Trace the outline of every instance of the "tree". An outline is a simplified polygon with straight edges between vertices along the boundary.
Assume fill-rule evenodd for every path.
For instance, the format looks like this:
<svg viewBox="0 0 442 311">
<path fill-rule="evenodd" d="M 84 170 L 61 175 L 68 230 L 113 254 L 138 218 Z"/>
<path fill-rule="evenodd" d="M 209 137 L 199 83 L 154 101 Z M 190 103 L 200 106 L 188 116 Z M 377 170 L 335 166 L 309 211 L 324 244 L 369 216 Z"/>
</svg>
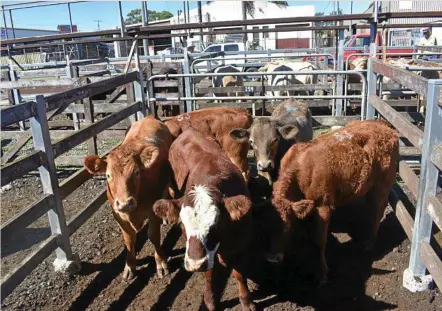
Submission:
<svg viewBox="0 0 442 311">
<path fill-rule="evenodd" d="M 138 9 L 131 10 L 127 15 L 125 20 L 125 24 L 128 25 L 139 23 L 142 21 L 141 10 L 142 9 L 136 8 Z M 173 17 L 173 14 L 167 11 L 163 11 L 159 12 L 150 10 L 148 10 L 148 20 L 151 21 L 166 19 Z"/>
</svg>

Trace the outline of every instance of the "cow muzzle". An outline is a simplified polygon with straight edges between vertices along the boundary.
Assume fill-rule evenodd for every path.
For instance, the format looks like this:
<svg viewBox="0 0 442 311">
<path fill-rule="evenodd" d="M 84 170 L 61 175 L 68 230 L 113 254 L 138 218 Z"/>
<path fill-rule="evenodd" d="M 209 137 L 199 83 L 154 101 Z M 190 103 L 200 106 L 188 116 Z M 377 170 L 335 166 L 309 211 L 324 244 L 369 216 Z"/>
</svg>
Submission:
<svg viewBox="0 0 442 311">
<path fill-rule="evenodd" d="M 271 172 L 273 169 L 273 161 L 269 160 L 265 161 L 258 161 L 257 164 L 258 171 L 267 172 Z"/>
<path fill-rule="evenodd" d="M 115 202 L 115 209 L 119 212 L 128 212 L 136 208 L 137 204 L 137 200 L 133 197 L 130 197 L 124 201 L 116 199 Z"/>
<path fill-rule="evenodd" d="M 208 270 L 209 269 L 210 269 L 209 265 L 209 261 L 207 257 L 195 260 L 196 259 L 191 259 L 186 256 L 184 263 L 185 265 L 185 269 L 190 272 L 203 272 Z"/>
</svg>

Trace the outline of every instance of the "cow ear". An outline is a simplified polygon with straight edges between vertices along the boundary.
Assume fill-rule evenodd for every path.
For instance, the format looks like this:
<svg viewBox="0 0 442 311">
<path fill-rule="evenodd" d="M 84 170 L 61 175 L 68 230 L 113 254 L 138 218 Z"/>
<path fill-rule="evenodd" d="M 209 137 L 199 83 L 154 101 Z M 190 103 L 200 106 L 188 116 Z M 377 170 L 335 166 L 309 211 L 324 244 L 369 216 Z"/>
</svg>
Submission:
<svg viewBox="0 0 442 311">
<path fill-rule="evenodd" d="M 224 204 L 229 215 L 231 219 L 231 220 L 235 221 L 239 220 L 249 212 L 251 208 L 252 204 L 250 200 L 247 196 L 243 195 L 236 195 L 238 196 L 224 198 Z"/>
<path fill-rule="evenodd" d="M 168 222 L 175 223 L 179 220 L 180 205 L 179 200 L 170 200 L 162 199 L 157 201 L 156 201 L 154 205 L 153 206 L 153 210 L 155 214 L 159 217 L 163 219 L 166 219 Z"/>
<path fill-rule="evenodd" d="M 87 155 L 83 160 L 83 165 L 86 170 L 92 175 L 105 174 L 107 166 L 107 163 L 105 159 L 101 158 L 96 155 Z"/>
<path fill-rule="evenodd" d="M 246 129 L 238 128 L 237 129 L 233 129 L 229 134 L 230 134 L 231 138 L 238 142 L 244 142 L 249 140 L 250 133 L 250 129 Z"/>
<path fill-rule="evenodd" d="M 155 148 L 155 149 L 152 150 L 151 148 L 146 148 L 141 152 L 140 157 L 141 161 L 143 165 L 146 169 L 152 166 L 152 165 L 158 158 L 159 154 L 159 150 Z"/>
<path fill-rule="evenodd" d="M 278 131 L 284 139 L 289 140 L 294 140 L 298 134 L 299 133 L 299 129 L 295 126 L 291 125 L 285 125 L 283 126 L 278 128 Z"/>
</svg>

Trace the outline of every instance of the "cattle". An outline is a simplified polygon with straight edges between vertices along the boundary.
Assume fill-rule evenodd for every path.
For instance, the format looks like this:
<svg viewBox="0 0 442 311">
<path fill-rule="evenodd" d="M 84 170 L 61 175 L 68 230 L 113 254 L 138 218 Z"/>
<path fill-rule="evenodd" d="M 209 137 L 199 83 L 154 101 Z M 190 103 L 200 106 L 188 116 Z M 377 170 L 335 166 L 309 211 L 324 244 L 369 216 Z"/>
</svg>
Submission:
<svg viewBox="0 0 442 311">
<path fill-rule="evenodd" d="M 281 71 L 313 71 L 319 69 L 311 63 L 304 61 L 300 61 L 280 60 L 268 63 L 259 69 L 260 72 L 269 72 L 269 73 Z M 270 81 L 272 86 L 280 85 L 309 84 L 317 84 L 318 80 L 318 75 L 280 75 L 272 76 L 275 78 L 265 78 Z M 290 91 L 288 95 L 307 95 L 313 93 L 308 91 Z M 277 92 L 267 92 L 267 96 L 279 96 Z M 315 91 L 315 94 L 322 94 L 322 91 Z"/>
<path fill-rule="evenodd" d="M 147 117 L 142 120 L 135 122 L 131 127 L 123 142 L 105 158 L 101 158 L 96 155 L 88 155 L 83 161 L 84 167 L 92 175 L 105 174 L 107 183 L 107 197 L 112 207 L 112 212 L 122 231 L 124 242 L 127 249 L 126 263 L 123 274 L 123 279 L 131 279 L 135 276 L 136 268 L 136 258 L 135 249 L 136 235 L 142 228 L 145 221 L 149 219 L 148 236 L 155 249 L 155 257 L 157 273 L 159 278 L 168 273 L 167 261 L 160 246 L 160 233 L 161 219 L 154 214 L 152 208 L 155 201 L 162 198 L 170 179 L 171 171 L 168 159 L 168 153 L 172 141 L 172 137 L 167 127 L 162 123 L 152 117 Z"/>
<path fill-rule="evenodd" d="M 249 137 L 250 144 L 254 151 L 257 165 L 258 174 L 267 179 L 271 185 L 277 177 L 281 159 L 291 146 L 295 143 L 310 141 L 313 137 L 311 112 L 306 104 L 300 101 L 292 99 L 285 101 L 276 107 L 269 119 L 255 119 L 250 129 L 237 129 L 231 132 L 232 138 L 241 140 L 245 137 Z"/>
<path fill-rule="evenodd" d="M 388 194 L 394 184 L 396 175 L 396 167 L 399 155 L 399 147 L 398 138 L 394 130 L 383 121 L 358 121 L 351 123 L 339 130 L 322 135 L 308 143 L 294 144 L 282 159 L 279 178 L 273 187 L 272 203 L 277 211 L 283 226 L 278 230 L 273 231 L 270 253 L 267 257 L 269 261 L 278 261 L 283 259 L 284 251 L 289 244 L 296 223 L 310 219 L 315 227 L 315 236 L 311 239 L 320 250 L 320 258 L 321 264 L 319 268 L 318 279 L 319 284 L 323 284 L 326 279 L 328 269 L 325 256 L 325 251 L 330 219 L 333 212 L 338 208 L 354 200 L 365 198 L 367 215 L 363 218 L 367 223 L 367 228 L 364 232 L 366 236 L 364 247 L 368 251 L 374 244 L 381 219 L 388 202 Z M 358 214 L 362 214 L 362 205 L 355 205 L 358 210 Z"/>
<path fill-rule="evenodd" d="M 242 76 L 237 76 L 227 75 L 230 73 L 236 73 L 241 71 L 233 66 L 227 65 L 225 66 L 220 66 L 209 72 L 220 73 L 225 73 L 225 76 L 215 76 L 211 78 L 212 87 L 227 87 L 244 86 L 244 81 Z M 219 96 L 243 96 L 243 92 L 239 91 L 240 92 L 230 92 L 222 94 L 214 94 L 214 97 Z M 238 102 L 242 102 L 239 99 Z"/>
<path fill-rule="evenodd" d="M 246 255 L 252 236 L 253 225 L 251 211 L 251 203 L 247 186 L 239 170 L 229 159 L 215 142 L 192 129 L 188 129 L 175 140 L 170 149 L 169 158 L 177 186 L 184 193 L 182 197 L 170 200 L 163 199 L 156 202 L 153 209 L 156 214 L 170 222 L 175 222 L 181 219 L 186 238 L 186 246 L 184 266 L 187 271 L 194 272 L 204 272 L 205 278 L 204 302 L 207 309 L 214 310 L 218 301 L 214 297 L 213 289 L 216 285 L 213 280 L 215 260 L 218 258 L 220 264 L 233 270 L 233 274 L 239 283 L 239 296 L 243 310 L 255 310 L 243 271 L 246 263 Z"/>
<path fill-rule="evenodd" d="M 248 138 L 238 139 L 234 140 L 229 133 L 235 129 L 247 129 L 252 125 L 253 119 L 251 115 L 244 109 L 221 107 L 215 107 L 213 108 L 208 108 L 186 113 L 170 119 L 165 122 L 173 137 L 177 138 L 183 131 L 189 127 L 215 140 L 221 147 L 233 163 L 237 165 L 243 174 L 244 177 L 247 181 L 249 174 L 249 168 L 247 159 L 247 155 L 249 147 Z"/>
</svg>

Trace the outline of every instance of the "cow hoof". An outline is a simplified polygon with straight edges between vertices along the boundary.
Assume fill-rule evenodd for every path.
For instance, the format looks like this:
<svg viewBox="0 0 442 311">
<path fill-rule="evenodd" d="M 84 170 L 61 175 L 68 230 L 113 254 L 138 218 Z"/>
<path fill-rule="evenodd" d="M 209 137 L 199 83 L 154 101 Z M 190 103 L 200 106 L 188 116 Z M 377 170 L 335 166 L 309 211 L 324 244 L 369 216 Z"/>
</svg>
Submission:
<svg viewBox="0 0 442 311">
<path fill-rule="evenodd" d="M 135 278 L 135 269 L 132 270 L 129 266 L 125 266 L 122 277 L 124 281 L 129 281 Z"/>
<path fill-rule="evenodd" d="M 252 302 L 248 302 L 250 303 L 245 304 L 247 303 L 243 303 L 241 304 L 242 308 L 242 311 L 256 311 L 256 307 L 254 303 Z"/>
<path fill-rule="evenodd" d="M 169 274 L 169 271 L 167 267 L 158 267 L 157 270 L 157 275 L 159 279 L 161 279 L 165 276 Z"/>
</svg>

